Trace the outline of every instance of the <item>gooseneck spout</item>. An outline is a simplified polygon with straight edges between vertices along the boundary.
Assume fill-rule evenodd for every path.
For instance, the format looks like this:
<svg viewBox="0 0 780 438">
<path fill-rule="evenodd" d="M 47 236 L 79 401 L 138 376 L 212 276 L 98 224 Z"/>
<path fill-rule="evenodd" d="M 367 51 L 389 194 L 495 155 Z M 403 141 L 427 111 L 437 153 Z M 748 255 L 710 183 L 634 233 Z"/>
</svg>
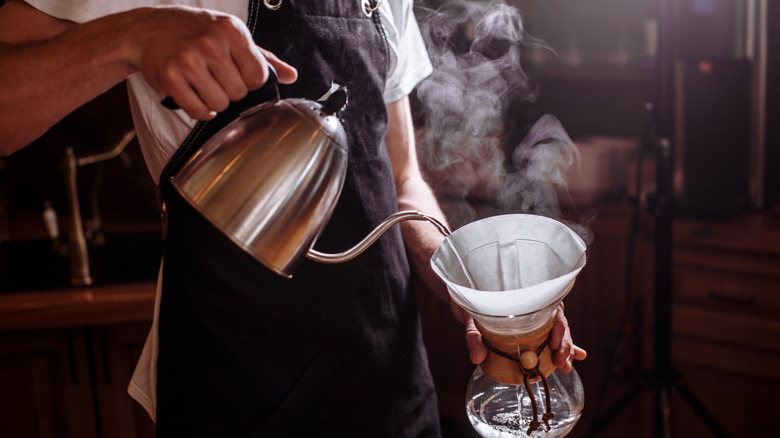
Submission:
<svg viewBox="0 0 780 438">
<path fill-rule="evenodd" d="M 434 225 L 440 233 L 446 237 L 450 234 L 450 230 L 441 222 L 435 218 L 426 214 L 415 211 L 402 211 L 389 216 L 386 220 L 379 224 L 376 228 L 357 244 L 344 252 L 332 254 L 323 253 L 310 248 L 305 257 L 316 262 L 333 264 L 348 261 L 358 256 L 374 243 L 383 234 L 392 226 L 402 221 L 411 220 L 427 221 Z"/>
</svg>

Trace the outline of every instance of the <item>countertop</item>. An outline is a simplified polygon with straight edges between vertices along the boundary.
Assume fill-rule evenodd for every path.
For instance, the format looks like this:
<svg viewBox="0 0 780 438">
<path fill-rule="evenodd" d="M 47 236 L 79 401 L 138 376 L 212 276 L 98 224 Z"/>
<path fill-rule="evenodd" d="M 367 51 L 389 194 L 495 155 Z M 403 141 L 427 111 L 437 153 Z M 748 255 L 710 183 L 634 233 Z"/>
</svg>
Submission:
<svg viewBox="0 0 780 438">
<path fill-rule="evenodd" d="M 4 294 L 0 295 L 0 332 L 7 332 L 96 325 L 151 321 L 153 316 L 156 287 L 155 281 L 114 285 L 75 287 L 41 291 L 32 291 Z"/>
</svg>

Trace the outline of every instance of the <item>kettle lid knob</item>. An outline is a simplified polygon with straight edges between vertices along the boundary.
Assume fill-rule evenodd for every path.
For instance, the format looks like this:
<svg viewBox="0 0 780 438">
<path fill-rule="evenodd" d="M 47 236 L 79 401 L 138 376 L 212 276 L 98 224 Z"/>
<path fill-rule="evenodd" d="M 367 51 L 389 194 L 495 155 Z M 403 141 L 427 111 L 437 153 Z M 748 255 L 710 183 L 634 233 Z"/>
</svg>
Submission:
<svg viewBox="0 0 780 438">
<path fill-rule="evenodd" d="M 323 113 L 327 116 L 331 115 L 341 110 L 347 106 L 348 98 L 347 87 L 339 85 L 321 104 Z"/>
</svg>

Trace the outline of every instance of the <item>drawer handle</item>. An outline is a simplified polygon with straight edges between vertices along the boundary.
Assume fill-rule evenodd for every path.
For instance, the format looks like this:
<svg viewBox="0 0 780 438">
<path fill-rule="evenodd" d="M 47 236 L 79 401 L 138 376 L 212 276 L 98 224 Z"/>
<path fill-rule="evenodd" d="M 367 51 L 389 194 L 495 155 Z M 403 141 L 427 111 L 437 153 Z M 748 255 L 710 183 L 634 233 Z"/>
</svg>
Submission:
<svg viewBox="0 0 780 438">
<path fill-rule="evenodd" d="M 714 289 L 710 289 L 707 294 L 709 298 L 715 301 L 732 304 L 747 305 L 753 305 L 755 302 L 755 295 L 750 294 L 750 295 L 745 294 L 731 293 L 719 290 Z"/>
</svg>

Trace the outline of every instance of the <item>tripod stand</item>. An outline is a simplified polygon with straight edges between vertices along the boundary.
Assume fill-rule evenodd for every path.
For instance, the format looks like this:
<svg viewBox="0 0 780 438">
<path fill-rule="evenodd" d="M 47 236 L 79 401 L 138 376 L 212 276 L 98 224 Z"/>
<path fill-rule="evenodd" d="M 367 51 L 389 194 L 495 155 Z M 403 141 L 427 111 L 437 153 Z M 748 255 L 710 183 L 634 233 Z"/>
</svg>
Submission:
<svg viewBox="0 0 780 438">
<path fill-rule="evenodd" d="M 666 138 L 660 138 L 656 146 L 657 186 L 658 192 L 647 202 L 654 217 L 654 262 L 655 270 L 653 311 L 654 331 L 653 354 L 653 370 L 640 377 L 632 388 L 611 407 L 604 416 L 595 422 L 586 434 L 587 437 L 595 437 L 602 430 L 627 407 L 629 403 L 646 391 L 653 392 L 653 438 L 667 438 L 671 436 L 670 423 L 670 396 L 672 392 L 678 392 L 714 435 L 719 438 L 729 437 L 716 420 L 683 382 L 681 376 L 671 368 L 671 333 L 672 241 L 672 205 L 671 198 L 664 197 L 667 183 L 671 187 L 671 144 Z"/>
<path fill-rule="evenodd" d="M 658 49 L 657 64 L 658 74 L 657 105 L 652 108 L 656 112 L 653 118 L 657 137 L 655 141 L 656 175 L 656 191 L 648 200 L 648 208 L 654 219 L 653 241 L 654 245 L 654 284 L 653 317 L 654 336 L 653 347 L 653 370 L 638 379 L 634 386 L 607 411 L 605 415 L 594 423 L 585 436 L 594 437 L 619 415 L 628 404 L 645 391 L 651 391 L 653 396 L 653 438 L 670 438 L 670 396 L 673 391 L 679 393 L 698 416 L 717 438 L 729 437 L 704 406 L 687 387 L 678 373 L 674 372 L 671 366 L 672 259 L 673 241 L 673 154 L 671 139 L 673 132 L 673 62 L 672 37 L 673 33 L 671 0 L 658 0 Z"/>
</svg>

